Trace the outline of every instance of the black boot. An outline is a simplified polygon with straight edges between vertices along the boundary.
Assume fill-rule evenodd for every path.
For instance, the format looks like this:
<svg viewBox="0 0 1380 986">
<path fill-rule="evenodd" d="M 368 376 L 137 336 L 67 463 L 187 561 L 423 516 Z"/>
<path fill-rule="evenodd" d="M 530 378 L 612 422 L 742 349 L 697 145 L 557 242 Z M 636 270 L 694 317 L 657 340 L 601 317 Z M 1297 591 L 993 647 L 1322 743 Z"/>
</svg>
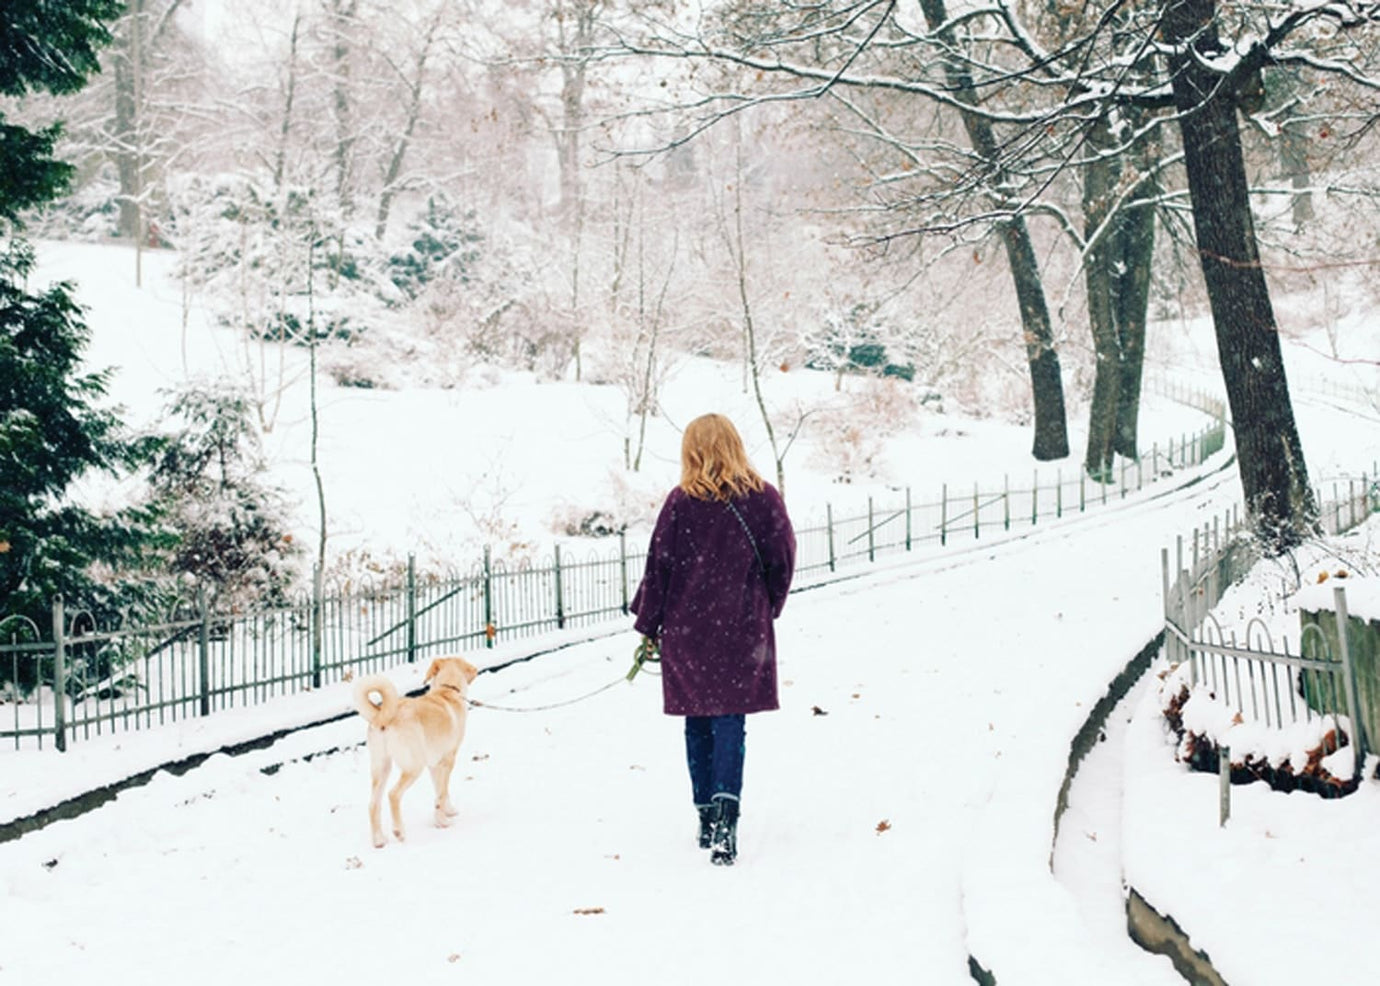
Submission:
<svg viewBox="0 0 1380 986">
<path fill-rule="evenodd" d="M 736 858 L 736 828 L 739 815 L 739 800 L 731 795 L 715 795 L 714 801 L 717 814 L 711 837 L 711 862 L 716 865 L 732 865 Z"/>
<path fill-rule="evenodd" d="M 699 818 L 698 843 L 700 849 L 709 849 L 712 844 L 713 829 L 719 813 L 719 809 L 717 804 L 709 805 L 696 805 Z"/>
</svg>

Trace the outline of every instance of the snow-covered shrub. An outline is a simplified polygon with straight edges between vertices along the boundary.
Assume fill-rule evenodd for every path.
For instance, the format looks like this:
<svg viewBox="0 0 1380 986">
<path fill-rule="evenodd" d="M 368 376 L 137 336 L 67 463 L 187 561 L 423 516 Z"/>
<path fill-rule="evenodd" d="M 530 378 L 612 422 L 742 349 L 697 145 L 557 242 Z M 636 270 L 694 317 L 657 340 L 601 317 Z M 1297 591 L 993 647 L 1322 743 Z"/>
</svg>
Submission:
<svg viewBox="0 0 1380 986">
<path fill-rule="evenodd" d="M 118 180 L 113 164 L 103 163 L 98 169 L 74 183 L 71 193 L 44 206 L 26 217 L 28 228 L 33 235 L 44 238 L 99 242 L 118 236 L 119 209 L 116 201 L 120 193 Z"/>
<path fill-rule="evenodd" d="M 901 355 L 900 336 L 897 326 L 889 324 L 878 316 L 876 303 L 855 302 L 839 307 L 831 307 L 820 315 L 818 327 L 806 332 L 802 337 L 805 367 L 828 371 L 835 375 L 835 384 L 838 388 L 844 375 L 857 373 L 894 377 L 908 381 L 915 378 L 916 367 Z"/>
<path fill-rule="evenodd" d="M 440 278 L 466 285 L 470 280 L 472 271 L 481 256 L 480 247 L 485 239 L 478 229 L 474 209 L 463 210 L 442 195 L 429 197 L 424 212 L 407 226 L 411 243 L 408 249 L 393 253 L 388 260 L 389 276 L 394 285 L 410 299 L 416 299 L 430 282 Z"/>
<path fill-rule="evenodd" d="M 404 297 L 386 276 L 384 251 L 367 231 L 325 211 L 312 190 L 292 187 L 275 188 L 250 173 L 189 177 L 172 188 L 173 235 L 180 249 L 181 275 L 225 323 L 240 326 L 254 338 L 302 345 L 327 339 L 355 343 L 374 327 L 381 312 Z"/>
<path fill-rule="evenodd" d="M 463 279 L 458 268 L 425 283 L 412 307 L 425 335 L 437 348 L 440 357 L 454 367 L 458 378 L 473 364 L 488 364 L 504 368 L 530 371 L 549 379 L 559 378 L 574 357 L 574 329 L 569 317 L 556 310 L 547 293 L 540 259 L 508 244 L 492 244 L 472 266 L 465 266 Z"/>
<path fill-rule="evenodd" d="M 166 412 L 182 426 L 167 437 L 152 467 L 150 481 L 154 496 L 177 540 L 170 562 L 171 571 L 209 589 L 211 600 L 224 608 L 282 602 L 293 579 L 292 562 L 300 552 L 290 536 L 284 493 L 262 481 L 264 465 L 252 419 L 251 398 L 226 383 L 192 385 L 171 396 Z"/>
<path fill-rule="evenodd" d="M 1304 790 L 1332 797 L 1352 792 L 1356 786 L 1354 749 L 1347 734 L 1348 722 L 1332 714 L 1316 716 L 1282 727 L 1245 719 L 1232 705 L 1220 699 L 1207 683 L 1192 684 L 1187 666 L 1175 665 L 1159 672 L 1158 703 L 1168 726 L 1178 740 L 1175 757 L 1195 771 L 1217 772 L 1220 749 L 1229 748 L 1232 782 L 1261 780 L 1280 791 Z"/>
<path fill-rule="evenodd" d="M 902 430 L 914 419 L 921 393 L 908 384 L 893 378 L 870 378 L 842 401 L 825 408 L 811 420 L 810 433 L 814 440 L 817 455 L 828 468 L 836 472 L 836 481 L 847 483 L 854 480 L 875 476 L 888 438 Z"/>
<path fill-rule="evenodd" d="M 581 500 L 563 503 L 552 512 L 550 526 L 553 533 L 568 537 L 610 537 L 631 529 L 642 531 L 650 530 L 667 491 L 642 474 L 611 469 L 604 485 Z"/>
</svg>

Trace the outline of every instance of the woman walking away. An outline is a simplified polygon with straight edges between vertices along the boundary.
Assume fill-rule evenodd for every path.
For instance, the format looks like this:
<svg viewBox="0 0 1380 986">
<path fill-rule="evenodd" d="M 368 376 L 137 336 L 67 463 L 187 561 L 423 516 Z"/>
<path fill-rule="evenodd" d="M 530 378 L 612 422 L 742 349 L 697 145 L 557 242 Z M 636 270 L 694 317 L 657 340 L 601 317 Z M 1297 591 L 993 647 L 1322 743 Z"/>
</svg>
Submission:
<svg viewBox="0 0 1380 986">
<path fill-rule="evenodd" d="M 715 865 L 734 863 L 745 750 L 745 715 L 779 708 L 773 620 L 782 612 L 793 575 L 797 543 L 781 495 L 752 469 L 735 425 L 723 415 L 707 414 L 689 423 L 682 439 L 682 478 L 663 503 L 649 546 L 645 573 L 631 605 L 637 632 L 659 644 L 665 714 L 685 717 L 686 752 L 694 801 L 699 813 L 699 845 L 710 850 Z"/>
</svg>

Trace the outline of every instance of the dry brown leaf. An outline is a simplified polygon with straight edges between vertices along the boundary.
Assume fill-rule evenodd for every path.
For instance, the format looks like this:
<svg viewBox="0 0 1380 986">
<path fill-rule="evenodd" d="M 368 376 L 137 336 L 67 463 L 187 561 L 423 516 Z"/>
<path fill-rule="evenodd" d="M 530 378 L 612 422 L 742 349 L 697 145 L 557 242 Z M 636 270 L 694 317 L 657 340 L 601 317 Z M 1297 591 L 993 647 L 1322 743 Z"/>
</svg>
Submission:
<svg viewBox="0 0 1380 986">
<path fill-rule="evenodd" d="M 583 916 L 604 914 L 606 910 L 602 907 L 590 907 L 586 908 L 576 908 L 573 912 L 574 914 Z"/>
<path fill-rule="evenodd" d="M 889 820 L 884 819 L 877 824 L 875 831 L 879 835 L 890 830 L 892 826 Z"/>
</svg>

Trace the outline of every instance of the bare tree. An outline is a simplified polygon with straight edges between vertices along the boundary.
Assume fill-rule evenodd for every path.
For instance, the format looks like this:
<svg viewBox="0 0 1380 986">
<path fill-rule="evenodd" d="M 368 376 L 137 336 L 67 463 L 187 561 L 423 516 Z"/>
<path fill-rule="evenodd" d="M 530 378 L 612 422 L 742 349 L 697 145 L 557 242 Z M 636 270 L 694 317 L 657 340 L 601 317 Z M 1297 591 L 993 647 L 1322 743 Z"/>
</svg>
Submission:
<svg viewBox="0 0 1380 986">
<path fill-rule="evenodd" d="M 1013 216 L 1047 207 L 1043 197 L 1097 139 L 1095 129 L 1118 107 L 1173 114 L 1182 143 L 1200 260 L 1218 337 L 1223 375 L 1231 401 L 1246 504 L 1260 536 L 1271 550 L 1285 550 L 1313 528 L 1313 507 L 1253 225 L 1236 111 L 1258 100 L 1260 71 L 1266 64 L 1294 65 L 1372 94 L 1380 87 L 1363 65 L 1380 25 L 1380 4 L 1357 2 L 1279 9 L 1259 2 L 1219 7 L 1214 0 L 1176 0 L 1091 7 L 1083 22 L 1054 48 L 1043 47 L 1018 7 L 1006 0 L 950 16 L 936 0 L 922 0 L 927 33 L 902 19 L 894 2 L 734 7 L 726 23 L 691 35 L 660 24 L 651 40 L 622 47 L 637 54 L 725 64 L 754 75 L 762 83 L 710 94 L 686 108 L 693 114 L 683 140 L 755 105 L 881 90 L 918 96 L 983 123 L 969 132 L 977 151 L 970 167 L 955 174 L 946 195 L 996 198 L 997 209 L 923 218 L 911 228 L 915 234 L 950 231 L 955 225 L 1002 224 L 1010 231 Z M 993 144 L 981 144 L 983 127 L 991 127 Z M 1110 134 L 1121 149 L 1131 144 L 1125 136 Z"/>
</svg>

